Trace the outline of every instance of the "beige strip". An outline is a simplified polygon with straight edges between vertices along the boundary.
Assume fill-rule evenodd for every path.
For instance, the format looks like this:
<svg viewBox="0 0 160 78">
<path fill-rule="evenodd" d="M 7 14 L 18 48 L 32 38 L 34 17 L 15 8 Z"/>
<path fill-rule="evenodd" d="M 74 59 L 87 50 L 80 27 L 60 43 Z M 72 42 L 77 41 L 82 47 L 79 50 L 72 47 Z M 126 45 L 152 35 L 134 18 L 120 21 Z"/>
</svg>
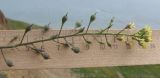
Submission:
<svg viewBox="0 0 160 78">
<path fill-rule="evenodd" d="M 87 39 L 92 41 L 93 42 L 94 42 L 90 47 L 90 49 L 87 49 L 83 40 L 82 37 L 67 38 L 68 41 L 73 42 L 75 46 L 77 46 L 81 48 L 81 52 L 78 54 L 73 53 L 70 49 L 60 46 L 60 50 L 57 49 L 57 44 L 51 41 L 45 42 L 44 45 L 45 51 L 50 55 L 51 59 L 47 60 L 44 60 L 41 56 L 36 54 L 30 50 L 29 52 L 25 47 L 20 47 L 19 50 L 15 49 L 8 49 L 4 50 L 5 57 L 12 60 L 15 66 L 11 67 L 8 67 L 4 62 L 4 61 L 1 54 L 0 57 L 0 70 L 15 69 L 36 69 L 55 68 L 71 68 L 90 67 L 95 67 L 114 66 L 120 66 L 139 65 L 158 64 L 160 64 L 160 47 L 160 42 L 159 44 L 160 39 L 160 35 L 159 31 L 154 30 L 156 31 L 153 31 L 153 41 L 149 46 L 147 49 L 142 49 L 135 41 L 135 45 L 131 48 L 133 49 L 127 49 L 125 44 L 123 43 L 125 42 L 117 42 L 119 41 L 114 42 L 112 36 L 108 37 L 110 39 L 108 40 L 112 42 L 113 47 L 111 49 L 107 46 L 101 46 L 97 43 L 95 41 L 93 37 L 89 36 L 89 37 L 86 36 Z M 23 33 L 22 29 L 17 31 L 11 30 L 3 30 L 1 31 L 0 32 L 0 46 L 5 45 L 7 44 L 10 39 L 17 35 L 21 36 Z M 41 31 L 33 31 L 28 34 L 28 41 L 31 41 L 41 39 L 40 32 Z M 58 33 L 56 32 L 58 31 L 54 30 L 48 33 L 45 37 L 45 38 L 50 37 L 48 36 Z M 71 31 L 67 30 L 62 32 L 64 36 L 65 35 L 70 34 L 73 32 Z M 104 41 L 104 37 L 100 36 L 97 36 L 97 39 Z M 38 43 L 40 44 L 36 44 L 38 48 L 43 43 Z M 26 36 L 25 41 L 26 42 L 27 41 L 27 37 Z"/>
</svg>

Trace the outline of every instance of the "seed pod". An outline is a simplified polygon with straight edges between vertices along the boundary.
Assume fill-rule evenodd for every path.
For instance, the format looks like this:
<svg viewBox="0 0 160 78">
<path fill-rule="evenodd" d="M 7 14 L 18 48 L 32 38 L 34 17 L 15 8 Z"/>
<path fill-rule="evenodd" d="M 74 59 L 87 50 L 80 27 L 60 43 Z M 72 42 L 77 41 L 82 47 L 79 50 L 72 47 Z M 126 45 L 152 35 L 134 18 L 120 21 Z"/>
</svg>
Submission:
<svg viewBox="0 0 160 78">
<path fill-rule="evenodd" d="M 108 27 L 106 28 L 109 29 L 113 26 L 114 18 L 114 16 L 110 21 L 110 23 Z"/>
<path fill-rule="evenodd" d="M 12 61 L 7 59 L 5 61 L 7 65 L 7 66 L 11 67 L 14 66 Z"/>
<path fill-rule="evenodd" d="M 41 52 L 42 57 L 47 60 L 50 59 L 50 55 L 49 57 L 48 53 L 44 52 Z"/>
<path fill-rule="evenodd" d="M 79 21 L 75 23 L 75 28 L 78 28 L 82 26 L 82 25 Z"/>
<path fill-rule="evenodd" d="M 45 25 L 47 26 L 44 26 L 42 33 L 45 33 L 49 31 L 49 25 Z"/>
<path fill-rule="evenodd" d="M 90 23 L 92 23 L 96 18 L 96 13 L 92 15 L 91 15 L 90 19 Z"/>
<path fill-rule="evenodd" d="M 67 18 L 68 13 L 66 13 L 66 15 L 62 17 L 62 24 L 63 24 L 67 21 L 68 17 Z"/>
<path fill-rule="evenodd" d="M 25 31 L 22 38 L 20 42 L 20 45 L 22 43 L 24 38 L 28 31 L 29 32 L 30 31 L 33 25 L 32 23 L 30 26 L 26 27 Z"/>
<path fill-rule="evenodd" d="M 73 47 L 71 48 L 74 53 L 79 53 L 80 51 L 79 47 Z"/>
<path fill-rule="evenodd" d="M 115 18 L 116 17 L 113 17 L 110 22 L 113 23 Z"/>
<path fill-rule="evenodd" d="M 26 33 L 30 31 L 33 25 L 32 23 L 30 26 L 26 27 L 25 32 Z"/>
<path fill-rule="evenodd" d="M 107 40 L 107 45 L 110 47 L 112 47 L 111 42 L 110 44 Z"/>
</svg>

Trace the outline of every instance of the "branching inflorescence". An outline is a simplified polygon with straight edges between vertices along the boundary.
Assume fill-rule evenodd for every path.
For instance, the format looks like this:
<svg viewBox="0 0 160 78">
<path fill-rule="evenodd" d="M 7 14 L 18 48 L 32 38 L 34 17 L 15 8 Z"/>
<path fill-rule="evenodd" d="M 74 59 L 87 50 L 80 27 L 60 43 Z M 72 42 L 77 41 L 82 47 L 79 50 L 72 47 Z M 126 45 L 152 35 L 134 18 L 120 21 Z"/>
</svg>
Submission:
<svg viewBox="0 0 160 78">
<path fill-rule="evenodd" d="M 113 25 L 114 21 L 115 18 L 113 17 L 110 21 L 108 26 L 101 30 L 97 32 L 88 32 L 89 29 L 91 24 L 96 20 L 96 13 L 90 16 L 90 19 L 87 27 L 85 32 L 85 27 L 82 27 L 82 26 L 81 22 L 76 22 L 74 30 L 75 30 L 75 32 L 74 34 L 66 35 L 61 36 L 61 34 L 63 27 L 65 23 L 68 19 L 68 13 L 62 17 L 62 21 L 61 26 L 59 31 L 56 35 L 52 35 L 52 36 L 46 39 L 39 40 L 28 42 L 23 43 L 24 38 L 28 32 L 30 32 L 32 29 L 33 24 L 27 27 L 26 28 L 21 40 L 20 43 L 14 44 L 15 45 L 10 45 L 18 39 L 18 36 L 17 36 L 10 40 L 7 46 L 0 46 L 1 52 L 6 63 L 9 67 L 15 66 L 11 63 L 13 62 L 6 58 L 5 59 L 5 55 L 3 53 L 3 49 L 13 48 L 17 48 L 21 46 L 23 46 L 30 49 L 37 54 L 39 54 L 45 59 L 50 59 L 50 57 L 45 50 L 42 49 L 44 48 L 38 48 L 33 44 L 38 43 L 39 43 L 47 41 L 53 41 L 60 45 L 62 45 L 71 49 L 74 53 L 78 53 L 80 52 L 80 48 L 78 46 L 74 46 L 73 44 L 68 41 L 67 42 L 67 38 L 72 37 L 83 37 L 84 40 L 87 45 L 89 46 L 92 42 L 86 39 L 86 38 L 84 37 L 88 35 L 93 36 L 97 35 L 104 36 L 105 40 L 104 42 L 100 41 L 97 38 L 96 41 L 100 44 L 105 44 L 109 47 L 112 47 L 112 43 L 108 41 L 108 37 L 106 36 L 114 36 L 115 39 L 121 41 L 125 42 L 127 46 L 131 47 L 129 46 L 133 45 L 128 41 L 128 38 L 132 38 L 131 39 L 138 42 L 138 44 L 144 48 L 146 48 L 148 43 L 152 41 L 152 31 L 150 27 L 148 26 L 140 30 L 135 33 L 131 34 L 127 33 L 127 34 L 122 32 L 126 31 L 124 30 L 129 30 L 135 28 L 135 24 L 134 23 L 130 23 L 126 25 L 123 29 L 116 33 L 113 33 L 109 32 L 109 31 Z M 43 35 L 48 32 L 50 28 L 49 27 L 50 23 L 44 27 L 42 31 Z M 59 41 L 59 39 L 64 39 L 65 42 L 64 43 Z"/>
</svg>

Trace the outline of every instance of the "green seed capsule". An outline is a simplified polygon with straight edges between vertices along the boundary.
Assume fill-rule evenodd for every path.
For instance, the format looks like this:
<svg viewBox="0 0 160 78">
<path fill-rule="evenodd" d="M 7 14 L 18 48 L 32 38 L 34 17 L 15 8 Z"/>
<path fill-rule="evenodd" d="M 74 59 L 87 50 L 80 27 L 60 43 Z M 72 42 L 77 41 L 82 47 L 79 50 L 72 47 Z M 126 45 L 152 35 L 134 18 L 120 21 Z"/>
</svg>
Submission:
<svg viewBox="0 0 160 78">
<path fill-rule="evenodd" d="M 75 28 L 78 28 L 82 26 L 83 25 L 79 22 L 76 22 L 75 24 Z"/>
<path fill-rule="evenodd" d="M 33 25 L 32 23 L 30 26 L 29 26 L 25 29 L 25 33 L 29 32 L 31 29 Z"/>
<path fill-rule="evenodd" d="M 71 48 L 74 53 L 79 53 L 80 51 L 79 47 L 73 47 Z"/>
<path fill-rule="evenodd" d="M 7 66 L 11 67 L 14 66 L 12 61 L 7 59 L 6 58 L 6 62 Z"/>
<path fill-rule="evenodd" d="M 112 47 L 111 42 L 110 44 L 107 40 L 107 43 L 108 47 Z"/>
<path fill-rule="evenodd" d="M 44 27 L 42 33 L 45 33 L 49 31 L 49 26 L 47 25 L 45 26 Z"/>
<path fill-rule="evenodd" d="M 91 15 L 90 19 L 90 23 L 94 21 L 96 18 L 96 13 L 92 15 Z"/>
<path fill-rule="evenodd" d="M 66 15 L 62 17 L 62 24 L 63 24 L 67 21 L 68 17 L 67 18 L 68 12 Z"/>
<path fill-rule="evenodd" d="M 49 57 L 48 53 L 44 52 L 41 52 L 41 54 L 43 57 L 43 58 L 47 60 L 48 59 L 50 59 L 50 55 Z"/>
</svg>

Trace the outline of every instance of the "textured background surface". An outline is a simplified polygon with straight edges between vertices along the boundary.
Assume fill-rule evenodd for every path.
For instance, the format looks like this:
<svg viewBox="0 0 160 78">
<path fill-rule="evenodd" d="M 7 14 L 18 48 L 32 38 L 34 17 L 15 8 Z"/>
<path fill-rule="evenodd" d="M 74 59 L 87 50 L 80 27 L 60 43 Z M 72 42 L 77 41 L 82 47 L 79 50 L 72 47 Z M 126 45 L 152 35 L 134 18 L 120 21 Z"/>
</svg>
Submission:
<svg viewBox="0 0 160 78">
<path fill-rule="evenodd" d="M 159 31 L 154 31 L 153 34 L 153 42 L 149 45 L 147 49 L 143 49 L 135 42 L 132 43 L 134 44 L 131 49 L 127 49 L 127 48 L 124 42 L 120 42 L 118 41 L 114 42 L 112 35 L 108 37 L 113 46 L 114 47 L 110 48 L 107 46 L 99 45 L 95 40 L 93 36 L 86 36 L 87 39 L 95 43 L 93 43 L 87 51 L 87 49 L 83 40 L 82 37 L 67 38 L 67 40 L 74 44 L 76 46 L 80 47 L 81 51 L 78 55 L 72 52 L 69 48 L 65 48 L 61 45 L 59 51 L 56 46 L 57 44 L 51 41 L 45 42 L 44 45 L 45 51 L 50 55 L 51 59 L 47 60 L 44 60 L 41 56 L 36 54 L 31 50 L 27 51 L 26 47 L 22 47 L 18 48 L 21 50 L 13 49 L 4 49 L 6 58 L 11 59 L 13 62 L 15 66 L 10 68 L 8 68 L 1 57 L 0 61 L 2 61 L 0 68 L 1 70 L 6 69 L 34 69 L 41 68 L 39 69 L 46 68 L 71 68 L 90 67 L 94 67 L 113 66 L 118 66 L 137 65 L 154 64 L 158 64 L 160 63 L 159 59 L 160 61 L 159 54 L 160 56 L 159 49 L 159 42 L 158 44 L 159 37 L 156 36 L 159 35 Z M 3 30 L 5 31 L 0 31 L 0 37 L 1 45 L 3 45 L 7 43 L 12 37 L 17 35 L 21 36 L 24 32 L 22 30 L 16 31 L 12 31 L 14 30 L 9 31 Z M 40 36 L 40 31 L 33 31 L 28 34 L 28 41 L 39 40 L 37 39 L 42 39 L 42 36 Z M 50 35 L 56 34 L 58 32 L 55 30 L 51 30 L 53 31 L 48 32 L 44 38 L 46 38 Z M 73 33 L 72 31 L 66 30 L 61 33 L 64 35 Z M 96 38 L 100 40 L 105 41 L 105 38 L 102 36 L 96 36 Z M 35 45 L 40 48 L 41 43 Z M 27 37 L 26 36 L 25 41 L 26 43 L 27 39 Z"/>
</svg>

